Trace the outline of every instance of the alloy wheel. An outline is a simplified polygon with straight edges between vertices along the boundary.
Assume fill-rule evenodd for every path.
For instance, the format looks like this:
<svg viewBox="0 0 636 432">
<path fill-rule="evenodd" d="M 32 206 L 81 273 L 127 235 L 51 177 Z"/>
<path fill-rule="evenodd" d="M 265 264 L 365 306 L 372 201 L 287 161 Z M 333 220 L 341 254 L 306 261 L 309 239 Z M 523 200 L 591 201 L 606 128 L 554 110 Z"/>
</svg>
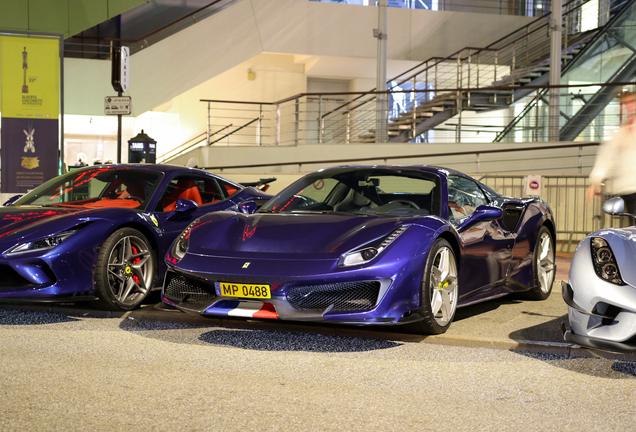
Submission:
<svg viewBox="0 0 636 432">
<path fill-rule="evenodd" d="M 153 273 L 153 262 L 149 248 L 140 238 L 132 236 L 125 236 L 118 241 L 111 251 L 108 260 L 108 282 L 110 290 L 116 300 L 125 305 L 132 305 L 136 303 L 147 294 L 151 287 L 151 281 Z"/>
<path fill-rule="evenodd" d="M 440 326 L 445 326 L 452 320 L 457 304 L 458 289 L 457 278 L 457 266 L 453 255 L 448 247 L 442 247 L 437 252 L 432 264 L 429 289 L 431 302 L 431 310 L 435 320 Z"/>
<path fill-rule="evenodd" d="M 539 239 L 539 253 L 537 257 L 537 275 L 541 291 L 547 293 L 551 288 L 552 283 L 554 279 L 554 270 L 555 272 L 553 243 L 550 236 L 547 232 L 544 232 Z"/>
</svg>

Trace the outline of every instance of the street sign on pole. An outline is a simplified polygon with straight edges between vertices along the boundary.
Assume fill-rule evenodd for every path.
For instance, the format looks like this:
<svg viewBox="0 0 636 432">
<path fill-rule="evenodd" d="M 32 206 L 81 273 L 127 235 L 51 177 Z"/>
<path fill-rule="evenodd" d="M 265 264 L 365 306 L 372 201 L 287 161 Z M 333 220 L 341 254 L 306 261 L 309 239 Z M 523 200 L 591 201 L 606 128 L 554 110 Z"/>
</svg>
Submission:
<svg viewBox="0 0 636 432">
<path fill-rule="evenodd" d="M 104 101 L 105 115 L 127 115 L 131 114 L 132 105 L 130 96 L 107 96 Z"/>
<path fill-rule="evenodd" d="M 129 80 L 129 47 L 122 46 L 120 56 L 120 86 L 122 92 L 126 92 L 128 88 Z"/>
</svg>

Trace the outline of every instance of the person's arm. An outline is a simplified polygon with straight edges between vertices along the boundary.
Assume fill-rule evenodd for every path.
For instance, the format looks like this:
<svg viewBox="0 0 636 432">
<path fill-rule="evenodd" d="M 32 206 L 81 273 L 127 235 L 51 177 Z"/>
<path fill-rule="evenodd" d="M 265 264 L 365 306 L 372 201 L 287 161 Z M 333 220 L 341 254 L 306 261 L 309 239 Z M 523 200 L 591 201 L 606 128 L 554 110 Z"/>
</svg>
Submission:
<svg viewBox="0 0 636 432">
<path fill-rule="evenodd" d="M 590 185 L 586 193 L 586 200 L 591 200 L 595 194 L 601 194 L 601 184 L 607 179 L 611 177 L 612 166 L 617 157 L 619 135 L 615 134 L 612 138 L 601 145 L 598 150 L 594 167 L 589 177 Z"/>
</svg>

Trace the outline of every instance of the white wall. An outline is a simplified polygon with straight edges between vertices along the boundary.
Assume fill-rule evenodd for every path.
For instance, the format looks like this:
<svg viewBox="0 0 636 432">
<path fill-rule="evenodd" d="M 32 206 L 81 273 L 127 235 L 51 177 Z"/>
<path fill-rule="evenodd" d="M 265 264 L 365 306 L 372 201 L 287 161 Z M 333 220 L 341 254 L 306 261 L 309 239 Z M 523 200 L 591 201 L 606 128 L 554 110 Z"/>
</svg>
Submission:
<svg viewBox="0 0 636 432">
<path fill-rule="evenodd" d="M 131 73 L 129 94 L 133 99 L 133 115 L 137 116 L 162 105 L 185 92 L 262 53 L 275 53 L 352 59 L 342 64 L 355 64 L 359 61 L 372 65 L 376 55 L 377 41 L 372 35 L 372 29 L 377 27 L 377 8 L 371 7 L 285 0 L 244 0 L 131 56 Z M 434 56 L 446 56 L 466 46 L 485 46 L 504 35 L 530 22 L 532 18 L 514 16 L 389 8 L 389 26 L 388 55 L 390 61 L 403 62 L 405 68 L 412 61 L 422 61 Z M 110 65 L 108 61 L 65 59 L 65 112 L 69 114 L 103 115 L 103 97 L 114 94 L 110 84 Z M 308 73 L 316 66 L 315 76 L 329 77 L 341 73 L 342 67 L 325 68 L 316 58 L 308 62 Z M 372 67 L 368 74 L 375 75 Z"/>
<path fill-rule="evenodd" d="M 448 167 L 468 173 L 522 173 L 545 174 L 578 174 L 579 146 L 568 149 L 523 151 L 491 154 L 482 151 L 516 148 L 521 149 L 529 147 L 547 147 L 569 143 L 538 143 L 427 144 L 410 143 L 348 144 L 318 144 L 287 147 L 281 146 L 239 147 L 201 147 L 169 163 L 183 166 L 191 158 L 196 158 L 199 167 L 213 167 L 213 171 L 229 177 L 234 173 L 252 173 L 264 176 L 295 173 L 304 173 L 331 166 L 348 164 L 347 160 L 362 158 L 374 158 L 367 161 L 354 163 L 367 165 L 380 164 L 428 164 Z M 597 147 L 582 147 L 582 174 L 589 174 L 594 161 Z M 288 163 L 306 162 L 301 165 L 228 169 L 223 167 L 237 166 L 251 164 L 277 164 Z M 437 153 L 471 152 L 470 155 L 435 157 Z M 385 159 L 389 157 L 414 155 L 419 157 L 406 157 L 402 159 Z M 478 155 L 472 154 L 476 151 L 483 152 Z"/>
</svg>

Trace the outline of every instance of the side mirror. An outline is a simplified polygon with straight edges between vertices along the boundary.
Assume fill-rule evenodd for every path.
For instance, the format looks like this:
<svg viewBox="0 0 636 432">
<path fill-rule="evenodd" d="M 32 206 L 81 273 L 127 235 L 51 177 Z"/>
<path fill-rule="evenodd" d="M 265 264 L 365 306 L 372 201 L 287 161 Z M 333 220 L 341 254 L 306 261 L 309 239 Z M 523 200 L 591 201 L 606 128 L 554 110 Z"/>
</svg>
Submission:
<svg viewBox="0 0 636 432">
<path fill-rule="evenodd" d="M 256 212 L 258 208 L 257 204 L 253 201 L 245 201 L 243 202 L 242 202 L 237 205 L 239 213 L 240 212 L 246 214 L 252 214 Z"/>
<path fill-rule="evenodd" d="M 459 227 L 459 229 L 465 228 L 477 222 L 481 222 L 497 220 L 503 216 L 503 210 L 498 207 L 487 205 L 479 205 L 475 210 Z"/>
<path fill-rule="evenodd" d="M 15 195 L 13 196 L 3 203 L 3 206 L 9 206 L 11 205 L 17 200 L 21 197 L 23 196 L 21 195 Z"/>
<path fill-rule="evenodd" d="M 487 205 L 479 205 L 476 209 L 472 216 L 472 219 L 478 221 L 490 221 L 500 219 L 503 215 L 503 210 L 498 207 Z"/>
<path fill-rule="evenodd" d="M 198 204 L 194 201 L 187 199 L 183 198 L 179 198 L 181 199 L 178 199 L 176 204 L 175 211 L 179 213 L 188 213 L 193 211 L 197 209 L 198 208 Z"/>
<path fill-rule="evenodd" d="M 624 200 L 620 197 L 616 197 L 608 200 L 603 204 L 603 211 L 608 214 L 612 215 L 616 215 L 623 214 L 625 205 Z"/>
</svg>

